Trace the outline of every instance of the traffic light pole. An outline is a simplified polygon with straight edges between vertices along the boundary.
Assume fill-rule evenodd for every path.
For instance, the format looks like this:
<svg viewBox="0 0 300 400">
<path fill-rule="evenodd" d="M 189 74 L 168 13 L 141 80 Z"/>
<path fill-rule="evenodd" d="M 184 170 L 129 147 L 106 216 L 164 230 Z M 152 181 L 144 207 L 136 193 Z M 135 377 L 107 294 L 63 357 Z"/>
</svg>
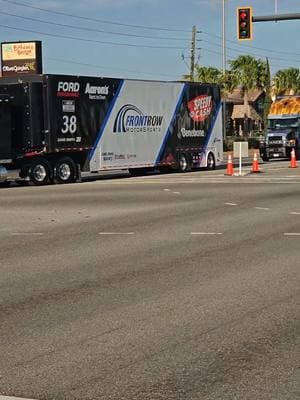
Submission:
<svg viewBox="0 0 300 400">
<path fill-rule="evenodd" d="M 289 14 L 279 14 L 263 16 L 252 17 L 252 22 L 258 22 L 271 21 L 290 20 L 295 20 L 300 19 L 300 13 L 291 13 Z"/>
<path fill-rule="evenodd" d="M 225 76 L 226 70 L 226 24 L 225 26 L 226 19 L 225 10 L 226 12 L 225 4 L 225 0 L 223 0 L 222 13 L 222 46 L 223 50 L 222 55 L 223 61 L 222 59 L 223 69 L 223 73 Z M 222 115 L 223 123 L 222 125 L 223 129 L 223 133 L 222 131 L 223 137 L 223 141 L 225 144 L 226 136 L 226 98 L 224 94 L 223 99 Z"/>
</svg>

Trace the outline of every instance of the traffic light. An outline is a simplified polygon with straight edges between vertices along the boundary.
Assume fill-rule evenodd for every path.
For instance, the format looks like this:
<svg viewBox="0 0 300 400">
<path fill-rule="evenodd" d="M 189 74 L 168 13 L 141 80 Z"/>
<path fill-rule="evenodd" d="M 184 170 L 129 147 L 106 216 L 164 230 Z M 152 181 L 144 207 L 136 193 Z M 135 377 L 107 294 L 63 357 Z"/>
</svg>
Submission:
<svg viewBox="0 0 300 400">
<path fill-rule="evenodd" d="M 252 40 L 252 7 L 238 7 L 237 10 L 237 28 L 238 40 Z"/>
</svg>

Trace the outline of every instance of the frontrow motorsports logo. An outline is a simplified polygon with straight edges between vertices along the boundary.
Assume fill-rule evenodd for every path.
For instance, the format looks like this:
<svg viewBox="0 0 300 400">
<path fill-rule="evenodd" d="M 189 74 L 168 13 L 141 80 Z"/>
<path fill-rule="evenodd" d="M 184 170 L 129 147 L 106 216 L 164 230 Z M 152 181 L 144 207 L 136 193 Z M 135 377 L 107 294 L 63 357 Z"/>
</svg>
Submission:
<svg viewBox="0 0 300 400">
<path fill-rule="evenodd" d="M 127 104 L 122 107 L 119 111 L 114 122 L 113 133 L 126 133 L 128 132 L 133 133 L 154 133 L 160 131 L 163 120 L 163 115 L 145 115 L 140 109 L 133 105 Z"/>
<path fill-rule="evenodd" d="M 204 122 L 211 113 L 212 109 L 212 100 L 211 96 L 205 95 L 201 95 L 188 102 L 188 109 L 189 107 L 190 117 L 196 122 Z"/>
</svg>

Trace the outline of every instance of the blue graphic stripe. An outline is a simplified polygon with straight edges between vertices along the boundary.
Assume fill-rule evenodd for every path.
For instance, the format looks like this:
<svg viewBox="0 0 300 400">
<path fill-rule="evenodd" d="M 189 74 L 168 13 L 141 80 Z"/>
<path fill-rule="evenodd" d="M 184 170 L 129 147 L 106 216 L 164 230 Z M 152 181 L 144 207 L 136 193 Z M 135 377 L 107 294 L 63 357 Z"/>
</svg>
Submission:
<svg viewBox="0 0 300 400">
<path fill-rule="evenodd" d="M 166 132 L 165 136 L 158 154 L 155 163 L 155 165 L 159 164 L 160 161 L 163 153 L 165 149 L 166 144 L 171 134 L 171 129 L 170 129 L 173 124 L 180 107 L 182 103 L 183 96 L 187 85 L 185 84 L 184 84 L 180 95 L 176 106 L 168 128 Z"/>
<path fill-rule="evenodd" d="M 95 143 L 92 150 L 90 152 L 88 157 L 90 161 L 91 160 L 95 152 L 100 141 L 109 119 L 117 99 L 119 95 L 121 90 L 124 83 L 124 80 L 121 80 L 118 87 L 116 92 L 107 112 L 103 122 L 98 133 Z"/>
<path fill-rule="evenodd" d="M 208 144 L 214 128 L 215 126 L 216 121 L 219 114 L 219 112 L 222 106 L 222 102 L 220 100 L 220 102 L 218 105 L 215 113 L 209 130 L 206 136 L 204 144 L 202 149 L 201 156 L 199 164 L 200 165 L 202 161 L 204 155 L 207 149 Z"/>
</svg>

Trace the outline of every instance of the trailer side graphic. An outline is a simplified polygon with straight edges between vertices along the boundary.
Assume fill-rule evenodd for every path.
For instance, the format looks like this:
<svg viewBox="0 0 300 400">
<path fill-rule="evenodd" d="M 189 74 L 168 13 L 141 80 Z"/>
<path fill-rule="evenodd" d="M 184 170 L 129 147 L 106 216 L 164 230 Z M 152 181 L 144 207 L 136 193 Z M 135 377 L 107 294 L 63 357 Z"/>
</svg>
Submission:
<svg viewBox="0 0 300 400">
<path fill-rule="evenodd" d="M 214 168 L 223 158 L 221 102 L 219 88 L 214 85 L 192 83 L 127 80 L 108 78 L 84 77 L 61 75 L 38 75 L 16 79 L 10 78 L 0 78 L 0 125 L 2 134 L 0 140 L 0 180 L 9 179 L 9 175 L 17 171 L 17 176 L 31 181 L 35 184 L 74 182 L 80 175 L 81 171 L 96 171 L 118 169 L 129 169 L 132 174 L 143 173 L 151 168 L 171 168 L 175 170 L 186 171 L 196 167 L 207 167 Z"/>
</svg>

